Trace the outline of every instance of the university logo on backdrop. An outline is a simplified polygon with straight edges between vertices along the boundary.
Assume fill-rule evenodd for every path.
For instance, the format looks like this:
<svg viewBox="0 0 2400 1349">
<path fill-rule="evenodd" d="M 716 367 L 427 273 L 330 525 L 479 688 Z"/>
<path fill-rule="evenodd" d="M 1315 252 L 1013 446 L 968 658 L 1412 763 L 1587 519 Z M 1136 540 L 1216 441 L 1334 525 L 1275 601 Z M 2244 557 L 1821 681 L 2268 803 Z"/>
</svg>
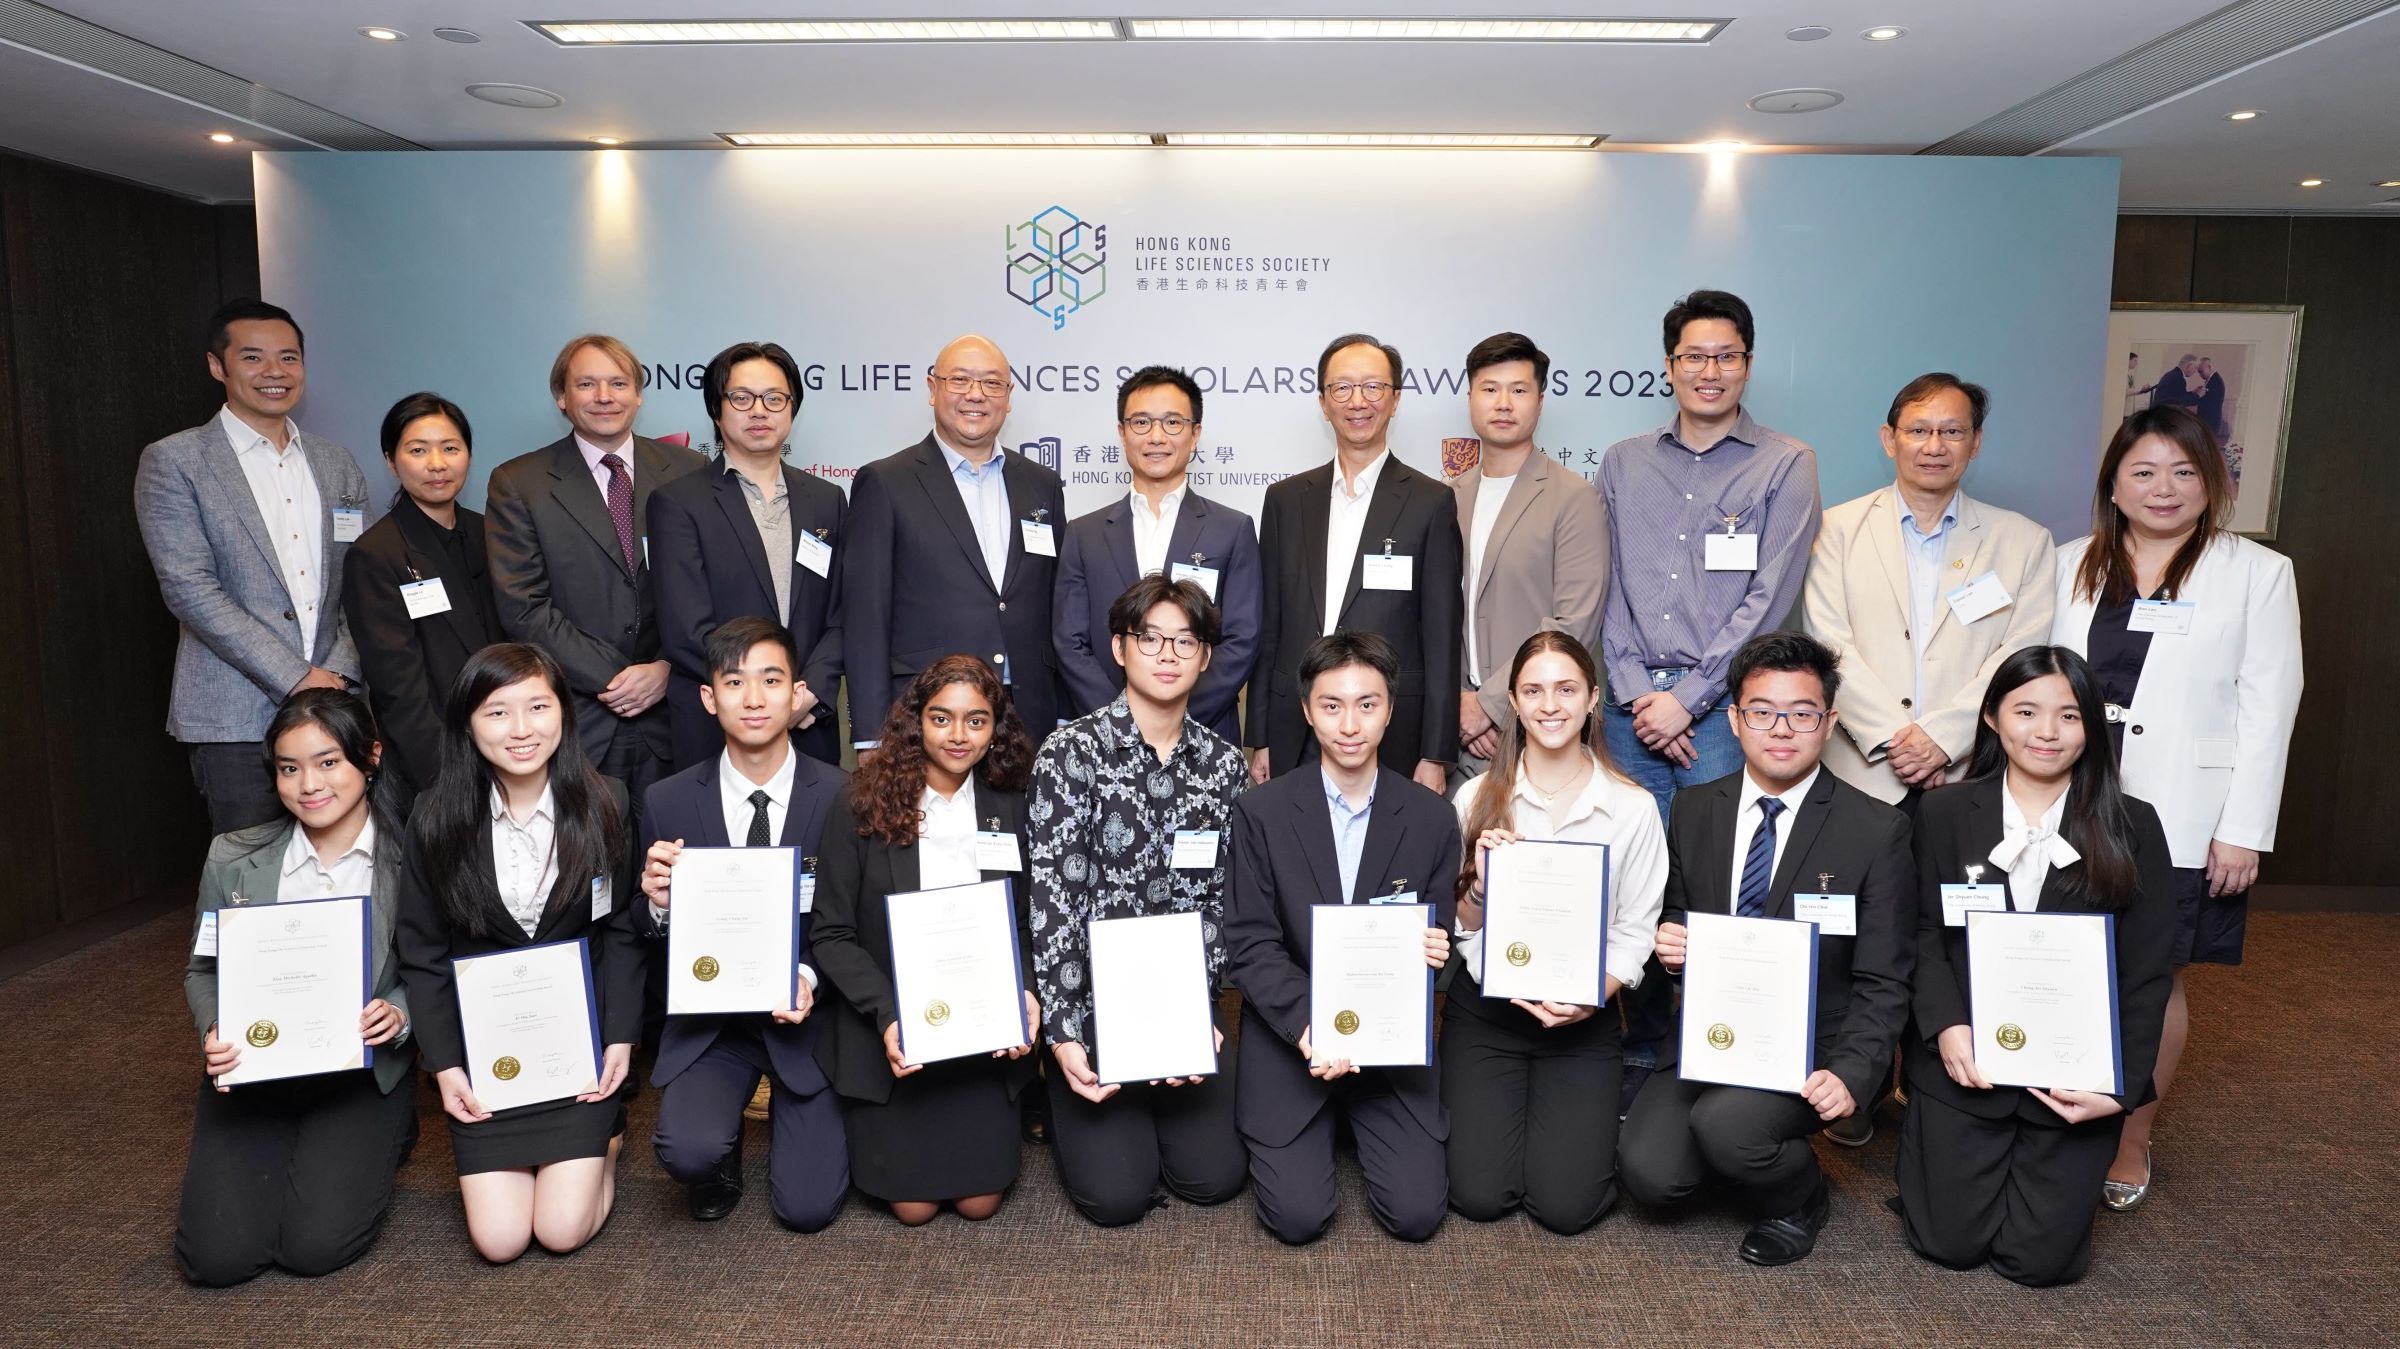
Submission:
<svg viewBox="0 0 2400 1349">
<path fill-rule="evenodd" d="M 1026 220 L 1007 227 L 1005 287 L 1012 297 L 1050 320 L 1053 331 L 1063 329 L 1070 315 L 1106 294 L 1106 226 L 1082 218 L 1062 205 L 1052 204 Z"/>
</svg>

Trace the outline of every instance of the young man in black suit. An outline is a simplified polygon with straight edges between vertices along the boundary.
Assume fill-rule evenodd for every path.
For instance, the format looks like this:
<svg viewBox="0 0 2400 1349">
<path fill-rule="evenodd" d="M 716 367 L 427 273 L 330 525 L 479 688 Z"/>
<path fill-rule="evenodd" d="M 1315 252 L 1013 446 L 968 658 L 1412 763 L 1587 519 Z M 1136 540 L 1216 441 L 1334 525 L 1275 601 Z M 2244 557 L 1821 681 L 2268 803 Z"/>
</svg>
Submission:
<svg viewBox="0 0 2400 1349">
<path fill-rule="evenodd" d="M 1461 542 L 1453 496 L 1445 484 L 1398 461 L 1388 447 L 1390 423 L 1398 408 L 1403 366 L 1397 349 L 1361 333 L 1336 338 L 1320 357 L 1316 376 L 1321 412 L 1335 432 L 1337 452 L 1333 462 L 1279 482 L 1267 491 L 1261 519 L 1263 618 L 1244 738 L 1256 782 L 1290 771 L 1313 751 L 1305 713 L 1306 681 L 1297 674 L 1304 653 L 1317 637 L 1341 631 L 1374 631 L 1390 639 L 1399 666 L 1391 681 L 1388 731 L 1381 744 L 1381 762 L 1438 794 L 1459 751 L 1458 675 L 1462 637 Z"/>
<path fill-rule="evenodd" d="M 1729 716 L 1746 760 L 1743 771 L 1678 793 L 1667 829 L 1670 865 L 1655 955 L 1670 974 L 1683 975 L 1689 912 L 1819 921 L 1814 1071 L 1797 1095 L 1695 1081 L 1664 1071 L 1676 1062 L 1679 1036 L 1667 1036 L 1660 1070 L 1643 1085 L 1620 1132 L 1620 1173 L 1625 1190 L 1646 1204 L 1669 1205 L 1688 1198 L 1713 1174 L 1733 1187 L 1759 1217 L 1738 1245 L 1739 1257 L 1755 1265 L 1785 1265 L 1809 1255 L 1828 1214 L 1827 1184 L 1809 1141 L 1822 1126 L 1868 1106 L 1885 1075 L 1908 1001 L 1915 954 L 1915 872 L 1907 817 L 1819 768 L 1839 684 L 1834 653 L 1806 634 L 1776 630 L 1739 647 L 1728 668 Z"/>
<path fill-rule="evenodd" d="M 1313 908 L 1319 904 L 1430 902 L 1435 922 L 1423 935 L 1427 964 L 1437 970 L 1448 961 L 1461 847 L 1455 813 L 1439 796 L 1377 760 L 1393 711 L 1392 687 L 1400 665 L 1389 642 L 1376 633 L 1343 631 L 1311 641 L 1298 664 L 1306 718 L 1319 753 L 1318 770 L 1287 773 L 1235 801 L 1226 929 L 1229 971 L 1243 998 L 1243 1051 L 1237 1063 L 1236 1124 L 1246 1143 L 1259 1219 L 1277 1239 L 1299 1245 L 1320 1237 L 1334 1217 L 1336 1112 L 1352 1125 L 1372 1213 L 1384 1231 L 1409 1242 L 1429 1240 L 1447 1208 L 1447 1125 L 1435 1066 L 1366 1068 L 1320 1057 L 1309 1039 Z"/>
<path fill-rule="evenodd" d="M 650 787 L 642 889 L 649 902 L 631 910 L 635 931 L 663 942 L 672 919 L 672 872 L 683 847 L 778 846 L 800 851 L 800 952 L 791 1010 L 763 1014 L 670 1016 L 664 1023 L 652 1079 L 663 1089 L 653 1146 L 668 1173 L 688 1186 L 693 1217 L 708 1222 L 728 1215 L 743 1196 L 741 1149 L 743 1113 L 762 1075 L 771 1082 L 769 1176 L 773 1214 L 789 1228 L 812 1233 L 831 1223 L 849 1188 L 848 1157 L 840 1106 L 815 1056 L 818 1022 L 811 1017 L 818 978 L 810 960 L 807 931 L 815 862 L 826 819 L 845 788 L 843 772 L 795 751 L 790 733 L 804 712 L 790 633 L 765 617 L 740 617 L 718 626 L 706 641 L 710 680 L 698 693 L 726 739 L 719 755 Z"/>
</svg>

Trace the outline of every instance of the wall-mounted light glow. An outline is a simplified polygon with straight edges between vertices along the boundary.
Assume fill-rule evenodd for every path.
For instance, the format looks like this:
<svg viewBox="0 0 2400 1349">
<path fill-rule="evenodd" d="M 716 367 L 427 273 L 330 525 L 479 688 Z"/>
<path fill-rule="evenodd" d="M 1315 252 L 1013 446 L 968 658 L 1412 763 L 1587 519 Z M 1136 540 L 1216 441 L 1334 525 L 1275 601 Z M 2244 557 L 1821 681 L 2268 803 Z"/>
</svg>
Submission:
<svg viewBox="0 0 2400 1349">
<path fill-rule="evenodd" d="M 879 20 L 660 22 L 526 21 L 533 30 L 564 46 L 694 45 L 833 43 L 1065 41 L 1119 40 L 1121 32 L 1110 20 L 1045 19 L 1041 20 Z"/>
<path fill-rule="evenodd" d="M 603 147 L 615 147 L 622 144 L 621 138 L 610 136 L 594 136 L 589 138 L 592 144 Z"/>
<path fill-rule="evenodd" d="M 1746 143 L 1738 140 L 1714 140 L 1706 143 L 1705 148 L 1712 152 L 1725 153 L 1736 152 L 1746 148 Z"/>
<path fill-rule="evenodd" d="M 1706 44 L 1721 32 L 1730 20 L 1374 18 L 1138 18 L 1126 20 L 1128 35 L 1137 40 L 1296 40 L 1313 41 L 1592 42 Z"/>
</svg>

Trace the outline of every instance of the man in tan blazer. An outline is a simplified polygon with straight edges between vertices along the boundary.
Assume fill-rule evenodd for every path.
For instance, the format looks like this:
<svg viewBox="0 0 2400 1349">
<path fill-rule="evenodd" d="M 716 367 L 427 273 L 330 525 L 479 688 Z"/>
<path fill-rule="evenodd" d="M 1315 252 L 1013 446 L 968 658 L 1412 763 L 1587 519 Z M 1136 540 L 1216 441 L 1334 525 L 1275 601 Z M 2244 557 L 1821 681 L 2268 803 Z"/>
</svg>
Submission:
<svg viewBox="0 0 2400 1349">
<path fill-rule="evenodd" d="M 2048 642 L 2056 595 L 2052 535 L 2028 517 L 1967 498 L 1958 484 L 1979 451 L 1989 396 L 1983 388 L 1938 371 L 1912 380 L 1894 399 L 1880 434 L 1885 453 L 1896 464 L 1895 484 L 1825 510 L 1805 585 L 1801 616 L 1805 628 L 1840 656 L 1839 722 L 1823 760 L 1837 777 L 1889 803 L 1960 776 L 1974 739 L 1984 688 L 2002 660 L 2016 649 Z"/>
<path fill-rule="evenodd" d="M 1511 715 L 1507 676 L 1517 649 L 1531 634 L 1545 629 L 1569 633 L 1597 655 L 1609 553 L 1606 502 L 1587 480 L 1541 453 L 1533 443 L 1549 373 L 1549 358 L 1529 339 L 1512 331 L 1487 338 L 1472 349 L 1466 362 L 1470 421 L 1481 442 L 1480 462 L 1450 479 L 1464 551 L 1465 632 L 1460 707 L 1462 770 L 1478 773 L 1493 757 Z"/>
</svg>

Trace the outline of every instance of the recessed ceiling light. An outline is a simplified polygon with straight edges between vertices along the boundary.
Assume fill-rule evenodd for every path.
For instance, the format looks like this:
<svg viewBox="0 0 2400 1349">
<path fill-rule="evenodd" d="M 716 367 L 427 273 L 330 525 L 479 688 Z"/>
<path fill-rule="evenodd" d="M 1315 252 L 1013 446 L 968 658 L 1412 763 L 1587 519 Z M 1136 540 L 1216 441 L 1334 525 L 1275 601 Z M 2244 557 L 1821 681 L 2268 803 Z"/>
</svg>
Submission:
<svg viewBox="0 0 2400 1349">
<path fill-rule="evenodd" d="M 589 138 L 592 144 L 604 147 L 614 147 L 622 144 L 621 138 L 613 136 L 594 136 Z"/>
<path fill-rule="evenodd" d="M 1730 20 L 1367 18 L 1137 18 L 1125 20 L 1128 36 L 1138 40 L 1214 40 L 1615 42 L 1705 44 L 1719 34 Z"/>
<path fill-rule="evenodd" d="M 1164 139 L 1169 146 L 1212 147 L 1491 149 L 1590 149 L 1606 139 L 1605 135 L 1583 134 L 1394 133 L 1167 133 Z"/>
<path fill-rule="evenodd" d="M 563 104 L 564 98 L 555 92 L 528 85 L 509 83 L 477 83 L 465 87 L 465 93 L 480 100 L 504 106 L 535 110 L 555 108 Z"/>
<path fill-rule="evenodd" d="M 1799 42 L 1811 42 L 1829 37 L 1832 31 L 1828 26 L 1811 24 L 1795 27 L 1787 31 L 1786 36 L 1788 40 Z"/>
<path fill-rule="evenodd" d="M 2400 188 L 2400 179 L 2391 179 L 2377 182 L 2376 187 L 2385 189 Z"/>
<path fill-rule="evenodd" d="M 2227 114 L 2228 120 L 2239 122 L 2254 120 L 2261 114 L 2256 110 L 2238 110 Z"/>
<path fill-rule="evenodd" d="M 355 30 L 361 35 L 377 41 L 386 42 L 396 42 L 406 40 L 407 34 L 400 30 L 383 26 L 364 26 Z"/>
<path fill-rule="evenodd" d="M 237 138 L 231 134 L 223 132 L 210 133 L 208 138 L 211 142 L 221 145 L 235 144 Z"/>
<path fill-rule="evenodd" d="M 1903 27 L 1886 25 L 1865 29 L 1861 35 L 1865 40 L 1873 42 L 1882 42 L 1894 40 L 1904 36 L 1908 30 Z"/>
<path fill-rule="evenodd" d="M 1116 24 L 1108 20 L 882 20 L 653 22 L 526 21 L 533 30 L 564 46 L 783 44 L 798 43 L 1069 41 L 1117 40 L 1122 36 Z"/>
<path fill-rule="evenodd" d="M 2324 180 L 2317 178 L 2308 178 L 2300 180 L 2298 185 L 2304 188 L 2315 188 L 2323 185 Z"/>
<path fill-rule="evenodd" d="M 1151 135 L 1135 133 L 719 133 L 722 139 L 736 146 L 791 146 L 857 148 L 951 147 L 1147 147 L 1156 143 Z"/>
<path fill-rule="evenodd" d="M 480 35 L 472 30 L 456 27 L 440 27 L 433 30 L 433 35 L 442 40 L 459 44 L 475 44 L 481 41 Z"/>
<path fill-rule="evenodd" d="M 1797 114 L 1821 111 L 1839 105 L 1845 98 L 1839 91 L 1819 88 L 1793 88 L 1766 92 L 1747 100 L 1747 106 L 1757 112 L 1772 114 Z"/>
</svg>

